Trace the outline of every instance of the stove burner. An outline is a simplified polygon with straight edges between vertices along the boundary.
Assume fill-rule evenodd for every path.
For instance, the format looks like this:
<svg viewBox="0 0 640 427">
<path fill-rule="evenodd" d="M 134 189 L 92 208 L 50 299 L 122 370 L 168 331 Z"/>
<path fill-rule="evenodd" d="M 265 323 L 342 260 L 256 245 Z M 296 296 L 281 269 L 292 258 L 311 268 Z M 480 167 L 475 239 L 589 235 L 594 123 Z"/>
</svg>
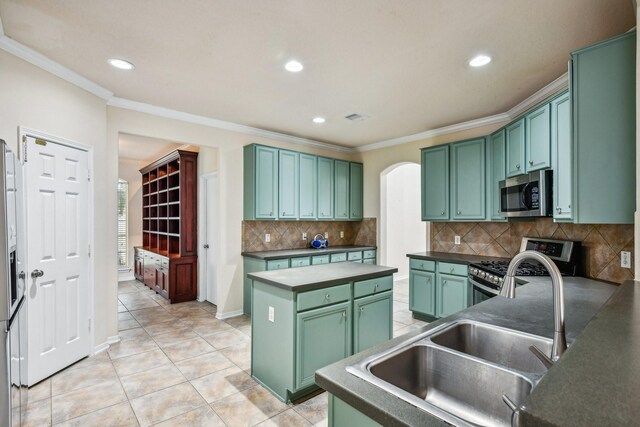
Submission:
<svg viewBox="0 0 640 427">
<path fill-rule="evenodd" d="M 541 264 L 534 262 L 524 262 L 516 269 L 516 276 L 548 276 L 549 274 L 546 269 Z M 483 261 L 476 264 L 491 273 L 502 276 L 506 275 L 509 263 L 509 261 Z"/>
</svg>

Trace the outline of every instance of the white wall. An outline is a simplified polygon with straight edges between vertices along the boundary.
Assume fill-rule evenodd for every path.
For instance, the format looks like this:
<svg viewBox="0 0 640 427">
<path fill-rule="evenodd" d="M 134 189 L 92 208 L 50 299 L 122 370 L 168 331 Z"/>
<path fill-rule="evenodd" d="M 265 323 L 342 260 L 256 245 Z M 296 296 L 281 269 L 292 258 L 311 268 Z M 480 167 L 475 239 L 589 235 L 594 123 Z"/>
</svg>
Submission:
<svg viewBox="0 0 640 427">
<path fill-rule="evenodd" d="M 4 51 L 0 51 L 0 91 L 2 98 L 0 105 L 0 138 L 5 139 L 13 151 L 18 149 L 18 125 L 90 146 L 93 150 L 92 183 L 95 201 L 93 223 L 94 244 L 93 250 L 94 270 L 94 338 L 96 347 L 117 334 L 117 319 L 116 300 L 117 296 L 116 217 L 117 149 L 117 145 L 108 145 L 106 141 L 106 106 L 103 100 L 40 69 Z"/>
<path fill-rule="evenodd" d="M 134 246 L 142 246 L 142 176 L 139 170 L 149 162 L 132 159 L 124 159 L 120 158 L 118 165 L 118 178 L 128 181 L 128 266 L 133 269 L 134 259 Z M 125 274 L 120 274 L 120 280 L 132 276 L 132 272 Z"/>
<path fill-rule="evenodd" d="M 408 277 L 409 271 L 409 263 L 406 253 L 422 252 L 426 250 L 426 222 L 421 222 L 421 193 L 420 182 L 421 168 L 419 164 L 413 163 L 404 163 L 392 169 L 381 177 L 383 181 L 381 188 L 384 193 L 381 197 L 381 232 L 379 242 L 381 249 L 381 264 L 398 268 L 398 272 L 394 277 L 399 280 Z"/>
</svg>

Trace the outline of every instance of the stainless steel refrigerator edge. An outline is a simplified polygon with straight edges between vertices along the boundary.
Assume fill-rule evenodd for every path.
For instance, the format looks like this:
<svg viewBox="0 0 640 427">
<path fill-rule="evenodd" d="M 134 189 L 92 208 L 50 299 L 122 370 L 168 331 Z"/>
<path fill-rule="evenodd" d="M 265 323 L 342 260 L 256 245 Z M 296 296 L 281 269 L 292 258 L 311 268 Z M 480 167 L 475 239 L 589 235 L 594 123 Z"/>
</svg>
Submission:
<svg viewBox="0 0 640 427">
<path fill-rule="evenodd" d="M 19 216 L 22 210 L 20 185 L 22 176 L 20 164 L 2 139 L 0 141 L 0 222 L 0 373 L 0 427 L 15 427 L 21 425 L 22 414 L 26 405 L 26 393 L 22 389 L 22 383 L 26 383 L 25 369 L 26 365 L 26 339 L 23 335 L 26 330 L 25 320 L 24 275 L 22 262 L 24 246 L 18 230 Z"/>
</svg>

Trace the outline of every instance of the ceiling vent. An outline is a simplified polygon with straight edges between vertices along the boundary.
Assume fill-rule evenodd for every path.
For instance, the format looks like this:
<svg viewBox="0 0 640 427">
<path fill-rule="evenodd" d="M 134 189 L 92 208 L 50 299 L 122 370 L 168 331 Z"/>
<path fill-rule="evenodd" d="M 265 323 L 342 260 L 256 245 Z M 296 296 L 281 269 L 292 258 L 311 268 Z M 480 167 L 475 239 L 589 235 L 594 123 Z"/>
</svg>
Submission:
<svg viewBox="0 0 640 427">
<path fill-rule="evenodd" d="M 365 120 L 370 117 L 368 116 L 362 115 L 360 114 L 355 113 L 345 116 L 346 119 L 353 121 L 361 121 Z"/>
</svg>

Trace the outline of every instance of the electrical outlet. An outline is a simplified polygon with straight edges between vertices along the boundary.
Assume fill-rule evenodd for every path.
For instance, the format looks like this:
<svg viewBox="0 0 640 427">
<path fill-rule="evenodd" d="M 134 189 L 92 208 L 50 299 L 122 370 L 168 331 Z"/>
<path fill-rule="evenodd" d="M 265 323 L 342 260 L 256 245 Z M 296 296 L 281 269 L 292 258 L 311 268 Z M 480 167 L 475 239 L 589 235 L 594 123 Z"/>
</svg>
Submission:
<svg viewBox="0 0 640 427">
<path fill-rule="evenodd" d="M 270 322 L 274 322 L 274 311 L 275 311 L 273 306 L 269 306 L 268 309 L 268 319 Z"/>
<path fill-rule="evenodd" d="M 344 231 L 340 231 L 340 238 L 344 238 Z"/>
<path fill-rule="evenodd" d="M 455 245 L 459 245 L 461 244 L 461 240 L 460 236 L 455 236 L 454 239 L 454 243 Z"/>
<path fill-rule="evenodd" d="M 271 234 L 267 233 L 265 235 L 265 242 L 268 243 L 270 242 L 270 235 Z"/>
<path fill-rule="evenodd" d="M 621 251 L 621 267 L 624 268 L 631 268 L 631 252 L 627 251 Z"/>
<path fill-rule="evenodd" d="M 327 239 L 329 238 L 329 233 L 327 232 L 324 233 L 324 238 Z"/>
<path fill-rule="evenodd" d="M 305 241 L 307 241 L 307 234 L 308 233 L 304 232 L 302 234 L 302 239 Z"/>
</svg>

